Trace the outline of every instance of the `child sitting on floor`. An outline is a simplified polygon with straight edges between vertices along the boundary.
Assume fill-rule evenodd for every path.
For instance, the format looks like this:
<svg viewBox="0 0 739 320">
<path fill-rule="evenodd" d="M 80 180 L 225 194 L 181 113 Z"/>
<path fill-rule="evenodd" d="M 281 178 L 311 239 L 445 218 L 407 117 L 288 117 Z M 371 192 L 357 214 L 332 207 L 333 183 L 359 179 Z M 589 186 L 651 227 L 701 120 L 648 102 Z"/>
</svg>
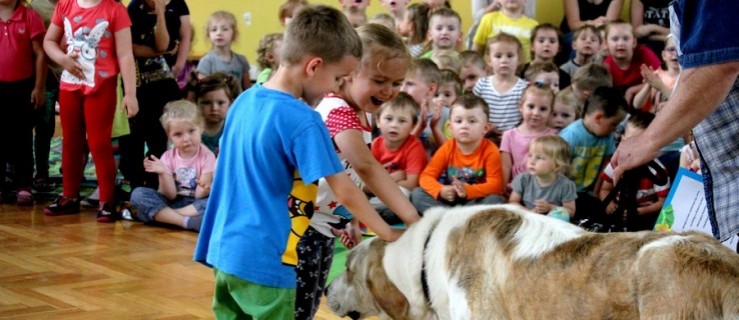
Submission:
<svg viewBox="0 0 739 320">
<path fill-rule="evenodd" d="M 166 151 L 160 159 L 153 155 L 144 159 L 144 167 L 147 172 L 158 174 L 159 182 L 159 190 L 143 187 L 135 188 L 131 195 L 131 201 L 138 209 L 137 218 L 146 223 L 154 221 L 179 226 L 185 229 L 199 231 L 202 221 L 202 216 L 205 210 L 215 167 L 215 155 L 205 146 L 201 142 L 201 136 L 205 122 L 197 106 L 186 100 L 172 101 L 166 105 L 161 119 L 162 125 L 175 148 Z"/>
<path fill-rule="evenodd" d="M 503 179 L 500 152 L 495 144 L 484 138 L 485 133 L 490 130 L 491 125 L 488 121 L 489 111 L 487 104 L 480 98 L 470 94 L 466 94 L 457 99 L 452 105 L 450 112 L 452 133 L 454 138 L 444 143 L 434 155 L 420 176 L 420 187 L 413 190 L 411 198 L 413 203 L 420 213 L 425 212 L 428 208 L 436 206 L 451 206 L 471 204 L 492 204 L 503 203 L 504 199 L 500 196 L 503 191 Z"/>
<path fill-rule="evenodd" d="M 374 139 L 371 146 L 372 155 L 388 172 L 397 185 L 405 195 L 409 197 L 411 190 L 417 187 L 421 171 L 425 168 L 427 161 L 426 153 L 422 143 L 417 137 L 410 133 L 418 120 L 418 105 L 410 95 L 402 92 L 395 98 L 385 103 L 377 112 L 377 124 L 382 135 Z M 397 224 L 402 222 L 378 197 L 371 197 L 370 202 L 387 223 Z M 365 192 L 373 196 L 369 188 L 365 188 Z"/>
<path fill-rule="evenodd" d="M 561 137 L 550 135 L 537 137 L 529 143 L 526 165 L 526 170 L 514 178 L 512 185 L 512 191 L 508 202 L 520 205 L 537 213 L 546 214 L 568 222 L 575 213 L 575 201 L 577 197 L 575 184 L 565 176 L 569 163 L 569 145 Z"/>
</svg>

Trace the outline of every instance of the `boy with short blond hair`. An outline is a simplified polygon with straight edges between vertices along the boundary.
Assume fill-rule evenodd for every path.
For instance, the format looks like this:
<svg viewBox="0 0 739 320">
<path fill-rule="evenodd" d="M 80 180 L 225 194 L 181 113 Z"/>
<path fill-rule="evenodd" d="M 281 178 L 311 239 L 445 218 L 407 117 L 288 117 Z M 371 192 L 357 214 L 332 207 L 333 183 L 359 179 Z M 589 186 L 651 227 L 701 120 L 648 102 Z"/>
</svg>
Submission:
<svg viewBox="0 0 739 320">
<path fill-rule="evenodd" d="M 458 45 L 461 40 L 462 36 L 461 26 L 462 22 L 461 18 L 457 12 L 447 7 L 440 7 L 432 11 L 429 15 L 429 25 L 427 33 L 427 37 L 430 46 L 429 50 L 420 57 L 425 58 L 431 58 L 437 51 L 451 51 L 458 55 L 456 51 Z"/>
<path fill-rule="evenodd" d="M 504 203 L 505 199 L 500 196 L 503 191 L 503 172 L 500 151 L 496 145 L 484 138 L 485 133 L 492 127 L 488 120 L 489 108 L 483 99 L 470 94 L 465 94 L 457 99 L 451 106 L 450 115 L 453 138 L 444 143 L 434 155 L 422 173 L 419 181 L 420 187 L 413 190 L 411 198 L 414 205 L 421 214 L 429 208 L 436 206 L 451 206 L 473 204 L 491 204 Z"/>
<path fill-rule="evenodd" d="M 591 63 L 577 69 L 572 78 L 572 83 L 570 89 L 578 100 L 580 108 L 579 108 L 578 113 L 583 114 L 582 107 L 591 93 L 598 87 L 612 87 L 613 83 L 610 72 L 600 64 Z"/>
<path fill-rule="evenodd" d="M 244 92 L 232 105 L 224 126 L 217 166 L 230 169 L 216 172 L 196 249 L 194 259 L 214 269 L 215 281 L 213 308 L 216 318 L 233 318 L 294 319 L 296 275 L 295 270 L 295 234 L 302 235 L 308 225 L 317 189 L 315 185 L 319 178 L 325 178 L 342 204 L 382 238 L 391 241 L 398 236 L 374 211 L 364 195 L 346 175 L 336 155 L 327 130 L 320 116 L 308 106 L 326 94 L 337 90 L 340 80 L 354 70 L 362 52 L 361 40 L 342 13 L 327 6 L 304 7 L 288 25 L 284 36 L 280 67 L 271 79 Z M 299 200 L 294 196 L 300 188 L 307 189 Z M 288 204 L 302 201 L 297 210 Z"/>
</svg>

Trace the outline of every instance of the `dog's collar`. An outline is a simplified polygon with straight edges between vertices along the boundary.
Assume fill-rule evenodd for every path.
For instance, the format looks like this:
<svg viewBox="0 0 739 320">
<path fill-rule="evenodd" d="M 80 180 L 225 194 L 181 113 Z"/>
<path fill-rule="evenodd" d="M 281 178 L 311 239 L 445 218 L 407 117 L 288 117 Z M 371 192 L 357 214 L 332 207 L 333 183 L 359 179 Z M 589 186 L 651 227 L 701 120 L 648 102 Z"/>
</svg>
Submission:
<svg viewBox="0 0 739 320">
<path fill-rule="evenodd" d="M 421 280 L 421 284 L 426 302 L 430 309 L 433 310 L 433 305 L 431 304 L 430 297 L 427 274 L 426 269 L 426 250 L 428 246 L 431 236 L 435 229 L 436 225 L 433 225 L 429 231 L 427 238 L 425 240 L 422 252 L 422 257 Z"/>
</svg>

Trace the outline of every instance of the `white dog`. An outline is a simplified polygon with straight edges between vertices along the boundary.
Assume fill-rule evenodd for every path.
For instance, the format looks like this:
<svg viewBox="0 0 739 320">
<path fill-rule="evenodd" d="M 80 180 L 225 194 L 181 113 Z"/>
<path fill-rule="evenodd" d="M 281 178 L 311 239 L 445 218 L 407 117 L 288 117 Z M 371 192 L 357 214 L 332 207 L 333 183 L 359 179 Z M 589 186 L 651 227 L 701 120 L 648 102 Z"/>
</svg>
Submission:
<svg viewBox="0 0 739 320">
<path fill-rule="evenodd" d="M 588 232 L 564 222 L 507 205 L 431 209 L 396 241 L 388 244 L 376 238 L 363 242 L 349 254 L 346 272 L 334 280 L 327 290 L 328 305 L 336 314 L 356 319 L 377 315 L 384 319 L 739 319 L 739 256 L 708 236 L 696 233 L 667 233 L 645 232 L 600 234 Z"/>
</svg>

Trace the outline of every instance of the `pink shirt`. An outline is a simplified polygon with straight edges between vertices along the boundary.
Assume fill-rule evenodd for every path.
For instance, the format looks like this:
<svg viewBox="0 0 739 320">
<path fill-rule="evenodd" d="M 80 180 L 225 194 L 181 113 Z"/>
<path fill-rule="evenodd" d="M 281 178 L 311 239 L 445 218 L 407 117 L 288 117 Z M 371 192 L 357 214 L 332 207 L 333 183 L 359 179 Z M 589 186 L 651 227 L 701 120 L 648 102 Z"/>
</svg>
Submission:
<svg viewBox="0 0 739 320">
<path fill-rule="evenodd" d="M 0 82 L 14 82 L 28 79 L 34 77 L 35 61 L 33 50 L 32 41 L 37 41 L 42 42 L 45 32 L 43 21 L 39 14 L 21 4 L 17 8 L 8 21 L 0 21 L 0 59 Z"/>
<path fill-rule="evenodd" d="M 180 157 L 176 149 L 169 149 L 161 156 L 160 160 L 164 165 L 166 173 L 173 175 L 178 195 L 193 197 L 197 186 L 197 180 L 205 173 L 213 172 L 215 168 L 216 159 L 214 154 L 205 146 L 202 143 L 194 156 L 187 159 Z"/>
<path fill-rule="evenodd" d="M 64 32 L 63 42 L 66 42 L 67 52 L 74 52 L 78 54 L 77 62 L 85 68 L 84 74 L 86 79 L 80 79 L 65 71 L 61 75 L 60 89 L 67 91 L 82 90 L 85 95 L 95 92 L 96 84 L 104 80 L 117 77 L 119 70 L 116 51 L 115 33 L 132 25 L 127 12 L 123 5 L 112 0 L 103 0 L 95 6 L 90 8 L 82 8 L 78 6 L 76 0 L 60 0 L 52 17 L 51 23 L 61 28 Z"/>
<path fill-rule="evenodd" d="M 500 149 L 501 152 L 505 152 L 510 154 L 512 158 L 512 166 L 510 178 L 511 182 L 519 173 L 526 171 L 527 156 L 529 143 L 536 138 L 547 135 L 556 135 L 557 131 L 551 127 L 541 132 L 533 134 L 527 135 L 522 134 L 517 127 L 508 130 L 503 133 Z"/>
</svg>

